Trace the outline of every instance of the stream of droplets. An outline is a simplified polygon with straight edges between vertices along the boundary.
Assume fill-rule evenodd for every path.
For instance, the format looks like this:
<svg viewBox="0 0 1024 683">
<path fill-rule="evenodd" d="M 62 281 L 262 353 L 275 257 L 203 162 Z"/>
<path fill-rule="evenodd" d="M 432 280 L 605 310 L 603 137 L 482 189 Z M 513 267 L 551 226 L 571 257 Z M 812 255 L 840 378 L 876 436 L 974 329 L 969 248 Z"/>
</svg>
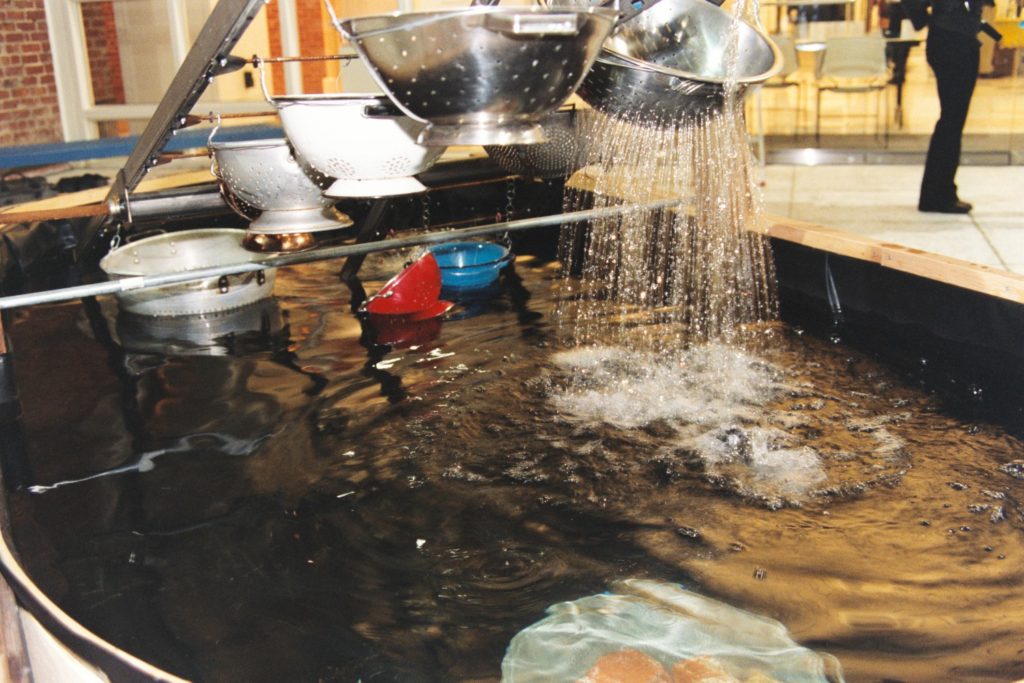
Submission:
<svg viewBox="0 0 1024 683">
<path fill-rule="evenodd" d="M 739 18 L 746 12 L 742 3 L 737 5 L 725 52 L 727 76 L 717 105 L 669 122 L 640 110 L 616 118 L 597 113 L 577 118 L 584 164 L 579 183 L 569 185 L 564 200 L 567 211 L 678 198 L 678 203 L 660 209 L 638 209 L 563 230 L 560 248 L 566 272 L 579 277 L 565 280 L 562 301 L 557 312 L 562 336 L 579 345 L 607 344 L 637 348 L 671 357 L 695 343 L 733 342 L 744 325 L 774 318 L 777 312 L 774 274 L 754 160 L 748 141 L 741 89 L 737 87 Z"/>
<path fill-rule="evenodd" d="M 700 454 L 705 466 L 717 470 L 729 463 L 742 463 L 728 475 L 745 490 L 771 501 L 798 499 L 827 480 L 818 452 L 785 435 L 771 406 L 787 382 L 785 371 L 761 360 L 763 323 L 778 317 L 775 278 L 756 169 L 747 134 L 740 71 L 740 22 L 758 14 L 757 0 L 739 0 L 722 51 L 721 84 L 713 105 L 692 108 L 674 121 L 638 109 L 618 118 L 597 113 L 576 118 L 585 166 L 575 182 L 569 182 L 564 200 L 568 211 L 679 198 L 677 203 L 661 209 L 638 208 L 563 231 L 560 250 L 566 274 L 555 311 L 565 349 L 554 358 L 562 374 L 551 388 L 550 401 L 560 414 L 582 424 L 600 421 L 641 430 L 653 422 L 672 427 L 668 442 Z"/>
</svg>

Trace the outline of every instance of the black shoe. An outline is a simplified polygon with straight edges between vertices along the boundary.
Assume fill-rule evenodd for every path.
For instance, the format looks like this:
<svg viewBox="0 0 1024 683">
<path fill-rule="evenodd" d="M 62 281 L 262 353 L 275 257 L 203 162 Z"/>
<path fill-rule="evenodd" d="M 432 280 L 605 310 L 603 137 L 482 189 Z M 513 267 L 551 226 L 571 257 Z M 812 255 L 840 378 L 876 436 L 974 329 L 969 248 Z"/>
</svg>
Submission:
<svg viewBox="0 0 1024 683">
<path fill-rule="evenodd" d="M 924 212 L 952 214 L 967 214 L 972 210 L 973 206 L 969 203 L 960 200 L 956 200 L 951 204 L 934 205 L 930 204 L 919 204 L 919 211 Z"/>
</svg>

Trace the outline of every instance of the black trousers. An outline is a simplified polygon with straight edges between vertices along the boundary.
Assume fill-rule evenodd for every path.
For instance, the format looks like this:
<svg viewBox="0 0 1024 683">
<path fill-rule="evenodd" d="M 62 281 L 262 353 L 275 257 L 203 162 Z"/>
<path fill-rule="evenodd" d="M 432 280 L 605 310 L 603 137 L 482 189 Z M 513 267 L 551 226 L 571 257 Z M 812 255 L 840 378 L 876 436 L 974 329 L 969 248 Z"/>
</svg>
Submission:
<svg viewBox="0 0 1024 683">
<path fill-rule="evenodd" d="M 940 117 L 936 124 L 929 146 L 921 187 L 919 205 L 932 207 L 952 205 L 957 200 L 957 192 L 954 180 L 960 159 L 962 134 L 979 69 L 980 44 L 974 36 L 934 27 L 929 28 L 926 50 L 927 60 L 936 76 L 940 106 Z"/>
</svg>

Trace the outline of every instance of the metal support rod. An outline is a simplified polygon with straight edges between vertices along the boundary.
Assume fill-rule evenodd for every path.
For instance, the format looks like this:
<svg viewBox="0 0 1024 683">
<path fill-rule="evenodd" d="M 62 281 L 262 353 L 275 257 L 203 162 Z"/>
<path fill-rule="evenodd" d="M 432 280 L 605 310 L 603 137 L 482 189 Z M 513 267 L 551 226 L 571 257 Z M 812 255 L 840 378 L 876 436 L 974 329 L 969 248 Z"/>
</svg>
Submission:
<svg viewBox="0 0 1024 683">
<path fill-rule="evenodd" d="M 307 62 L 321 61 L 352 60 L 358 59 L 358 53 L 343 53 L 327 55 L 305 55 L 274 57 L 255 57 L 246 61 L 254 66 L 259 66 L 259 62 L 268 63 Z"/>
<path fill-rule="evenodd" d="M 248 262 L 148 276 L 138 276 L 91 284 L 0 298 L 0 310 L 39 304 L 73 300 L 81 298 L 176 284 L 294 265 L 427 244 L 434 244 L 499 233 L 508 233 L 541 227 L 546 227 L 613 216 L 633 211 L 661 209 L 688 204 L 687 199 L 668 199 L 643 204 L 627 205 L 586 210 L 498 223 L 456 230 L 438 231 L 362 244 L 353 244 L 322 248 L 306 252 L 287 253 Z"/>
<path fill-rule="evenodd" d="M 369 212 L 363 222 L 356 239 L 356 244 L 378 242 L 386 235 L 388 230 L 383 221 L 386 210 L 390 203 L 390 198 L 383 197 L 374 199 Z M 347 257 L 340 273 L 341 281 L 351 286 L 367 254 L 354 254 Z"/>
</svg>

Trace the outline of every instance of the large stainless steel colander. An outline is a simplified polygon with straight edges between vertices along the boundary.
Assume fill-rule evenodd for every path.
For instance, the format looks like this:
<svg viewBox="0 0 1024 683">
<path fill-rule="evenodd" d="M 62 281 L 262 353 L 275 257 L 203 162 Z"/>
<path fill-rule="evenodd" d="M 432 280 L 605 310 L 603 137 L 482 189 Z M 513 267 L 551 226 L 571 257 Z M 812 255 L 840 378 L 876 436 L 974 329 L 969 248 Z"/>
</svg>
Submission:
<svg viewBox="0 0 1024 683">
<path fill-rule="evenodd" d="M 514 145 L 485 146 L 485 150 L 490 158 L 500 167 L 507 172 L 529 178 L 538 178 L 547 179 L 568 177 L 582 165 L 582 157 L 576 124 L 576 119 L 579 112 L 575 108 L 561 110 L 543 119 L 541 123 L 547 141 L 542 143 Z"/>
<path fill-rule="evenodd" d="M 214 159 L 213 171 L 221 181 L 223 194 L 241 215 L 251 218 L 249 206 L 261 212 L 249 225 L 249 233 L 274 235 L 332 230 L 350 226 L 354 223 L 348 216 L 336 210 L 332 200 L 323 196 L 321 188 L 293 156 L 287 140 L 281 138 L 255 141 L 210 142 L 209 147 Z"/>
<path fill-rule="evenodd" d="M 579 89 L 579 96 L 597 109 L 612 115 L 631 116 L 641 115 L 657 119 L 674 119 L 719 106 L 723 101 L 727 84 L 731 79 L 740 93 L 749 85 L 763 82 L 778 72 L 782 65 L 781 55 L 774 44 L 760 29 L 705 0 L 660 0 L 647 9 L 621 24 L 605 44 L 601 54 Z M 734 60 L 731 64 L 730 44 L 735 40 Z"/>
<path fill-rule="evenodd" d="M 538 120 L 558 109 L 578 87 L 615 23 L 617 12 L 609 9 L 476 6 L 458 10 L 390 14 L 348 19 L 336 24 L 367 64 L 373 77 L 406 114 L 428 124 L 418 139 L 428 145 L 496 145 L 544 142 Z"/>
</svg>

